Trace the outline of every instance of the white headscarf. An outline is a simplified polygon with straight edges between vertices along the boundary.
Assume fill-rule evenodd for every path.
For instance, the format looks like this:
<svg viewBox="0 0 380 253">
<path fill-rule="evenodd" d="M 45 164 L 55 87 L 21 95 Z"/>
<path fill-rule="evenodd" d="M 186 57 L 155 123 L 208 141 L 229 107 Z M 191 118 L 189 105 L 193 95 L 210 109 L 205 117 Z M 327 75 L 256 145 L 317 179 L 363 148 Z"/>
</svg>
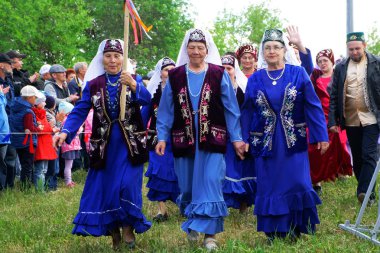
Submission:
<svg viewBox="0 0 380 253">
<path fill-rule="evenodd" d="M 222 65 L 219 52 L 214 42 L 210 33 L 206 30 L 202 29 L 197 29 L 202 31 L 205 36 L 206 42 L 206 46 L 208 50 L 208 53 L 205 59 L 206 62 L 221 66 Z M 193 28 L 187 31 L 181 46 L 176 63 L 176 66 L 181 66 L 189 63 L 189 57 L 187 53 L 187 47 L 190 34 L 197 28 Z"/>
<path fill-rule="evenodd" d="M 242 89 L 243 93 L 245 93 L 246 88 L 248 79 L 241 70 L 238 63 L 237 59 L 234 56 L 234 63 L 235 73 L 236 81 L 239 87 Z"/>
<path fill-rule="evenodd" d="M 108 39 L 101 41 L 97 53 L 91 62 L 85 75 L 82 87 L 82 91 L 84 89 L 88 81 L 89 81 L 105 73 L 104 67 L 103 64 L 103 54 L 104 48 Z M 134 74 L 133 66 L 132 65 L 129 59 L 128 60 L 127 71 L 132 74 Z M 124 52 L 124 44 L 123 40 L 117 39 L 120 43 Z"/>
<path fill-rule="evenodd" d="M 283 32 L 282 38 L 285 44 L 284 46 L 286 47 L 285 58 L 285 63 L 297 66 L 300 66 L 300 63 L 297 58 L 294 51 L 293 47 L 289 45 L 289 41 L 287 36 Z M 260 44 L 259 51 L 258 61 L 257 68 L 260 69 L 265 69 L 269 66 L 268 65 L 264 57 L 263 41 L 265 36 L 265 31 L 264 33 Z"/>
<path fill-rule="evenodd" d="M 151 95 L 153 97 L 158 87 L 158 86 L 162 80 L 161 77 L 161 73 L 163 61 L 166 57 L 161 59 L 157 62 L 157 63 L 155 67 L 154 73 L 147 85 L 147 89 Z M 170 57 L 169 59 L 171 60 Z"/>
</svg>

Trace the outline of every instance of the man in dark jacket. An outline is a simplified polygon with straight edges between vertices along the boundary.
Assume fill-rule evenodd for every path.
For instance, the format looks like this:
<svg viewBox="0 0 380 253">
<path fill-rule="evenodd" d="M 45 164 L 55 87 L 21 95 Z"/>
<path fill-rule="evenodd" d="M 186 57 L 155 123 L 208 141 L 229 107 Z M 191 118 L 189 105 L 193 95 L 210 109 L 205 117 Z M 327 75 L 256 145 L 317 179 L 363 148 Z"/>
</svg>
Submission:
<svg viewBox="0 0 380 253">
<path fill-rule="evenodd" d="M 70 94 L 77 94 L 80 98 L 82 93 L 82 88 L 84 77 L 87 71 L 87 63 L 85 62 L 79 62 L 74 65 L 74 69 L 76 76 L 68 83 L 68 87 L 70 92 Z"/>
<path fill-rule="evenodd" d="M 21 54 L 21 53 L 15 50 L 11 50 L 6 53 L 11 60 L 12 60 L 13 76 L 13 82 L 15 90 L 15 95 L 16 97 L 20 96 L 20 91 L 23 87 L 27 85 L 31 85 L 31 83 L 35 82 L 38 77 L 38 73 L 35 73 L 31 76 L 30 77 L 28 71 L 22 69 L 23 61 L 23 60 L 26 56 L 25 54 Z"/>
<path fill-rule="evenodd" d="M 338 64 L 335 68 L 332 80 L 331 89 L 329 120 L 328 124 L 330 131 L 337 132 L 339 127 L 347 129 L 347 135 L 351 149 L 355 176 L 358 182 L 357 195 L 359 202 L 362 203 L 375 169 L 378 158 L 377 145 L 379 135 L 380 115 L 380 58 L 366 51 L 366 43 L 362 32 L 347 33 L 347 46 L 349 57 Z M 374 189 L 372 189 L 371 202 L 375 199 Z"/>
</svg>

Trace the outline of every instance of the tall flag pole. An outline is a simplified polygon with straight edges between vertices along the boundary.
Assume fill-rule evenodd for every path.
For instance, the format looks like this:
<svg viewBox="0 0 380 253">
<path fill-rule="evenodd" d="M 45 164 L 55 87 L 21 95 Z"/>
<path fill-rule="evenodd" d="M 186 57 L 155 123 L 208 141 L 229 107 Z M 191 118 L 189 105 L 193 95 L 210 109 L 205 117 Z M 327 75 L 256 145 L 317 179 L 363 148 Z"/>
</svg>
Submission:
<svg viewBox="0 0 380 253">
<path fill-rule="evenodd" d="M 124 49 L 123 56 L 124 54 L 123 65 L 123 71 L 127 71 L 128 58 L 129 36 L 129 25 L 131 21 L 135 39 L 134 43 L 137 45 L 139 43 L 138 36 L 138 31 L 136 26 L 136 22 L 140 32 L 140 37 L 142 38 L 142 30 L 145 34 L 150 40 L 152 38 L 147 34 L 152 28 L 152 26 L 147 27 L 142 21 L 132 1 L 133 0 L 125 0 L 124 7 Z M 120 101 L 120 116 L 122 121 L 125 120 L 125 109 L 127 92 L 127 88 L 124 84 L 122 87 Z M 128 88 L 128 96 L 130 96 L 130 91 Z"/>
</svg>

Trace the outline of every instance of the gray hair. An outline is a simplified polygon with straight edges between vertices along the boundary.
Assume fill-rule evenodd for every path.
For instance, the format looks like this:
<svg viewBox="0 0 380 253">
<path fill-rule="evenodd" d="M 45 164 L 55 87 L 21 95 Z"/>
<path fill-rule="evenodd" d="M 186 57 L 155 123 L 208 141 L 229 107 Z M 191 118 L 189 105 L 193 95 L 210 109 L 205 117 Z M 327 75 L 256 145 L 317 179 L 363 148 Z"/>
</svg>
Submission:
<svg viewBox="0 0 380 253">
<path fill-rule="evenodd" d="M 78 74 L 79 70 L 85 66 L 87 67 L 87 63 L 85 62 L 78 62 L 77 64 L 76 62 L 73 68 L 76 74 Z"/>
</svg>

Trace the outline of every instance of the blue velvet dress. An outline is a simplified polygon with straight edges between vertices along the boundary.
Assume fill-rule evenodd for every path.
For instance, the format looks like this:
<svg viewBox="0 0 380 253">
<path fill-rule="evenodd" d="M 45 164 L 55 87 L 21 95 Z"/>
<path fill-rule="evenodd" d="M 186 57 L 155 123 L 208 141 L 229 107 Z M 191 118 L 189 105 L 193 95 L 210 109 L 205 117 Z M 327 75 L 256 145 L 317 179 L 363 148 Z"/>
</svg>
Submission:
<svg viewBox="0 0 380 253">
<path fill-rule="evenodd" d="M 216 234 L 224 231 L 224 217 L 228 215 L 228 210 L 223 197 L 222 187 L 225 176 L 226 164 L 225 166 L 224 154 L 207 152 L 199 149 L 197 140 L 195 155 L 194 157 L 179 157 L 174 159 L 175 171 L 177 175 L 181 194 L 178 199 L 177 203 L 187 219 L 182 225 L 182 229 L 188 233 L 192 230 L 207 234 Z M 221 84 L 221 99 L 225 109 L 225 116 L 228 130 L 232 141 L 242 140 L 239 118 L 240 114 L 239 108 L 231 82 L 227 72 L 224 72 Z M 168 80 L 161 99 L 158 112 L 157 128 L 158 134 L 158 140 L 166 140 L 170 137 L 170 132 L 174 119 L 174 115 L 173 96 L 171 86 Z M 200 92 L 205 74 L 205 72 L 195 73 L 189 70 L 188 79 L 190 93 L 190 101 L 195 109 L 199 103 Z M 195 116 L 196 139 L 198 140 L 199 133 L 198 124 L 198 112 Z"/>
<path fill-rule="evenodd" d="M 146 185 L 149 190 L 147 196 L 150 201 L 165 201 L 169 200 L 175 203 L 180 192 L 178 184 L 177 176 L 174 169 L 174 159 L 171 147 L 170 137 L 167 142 L 165 154 L 162 156 L 157 155 L 154 150 L 149 152 L 149 163 L 148 168 L 145 174 L 149 179 Z M 143 107 L 141 111 L 145 126 L 147 123 L 152 116 L 154 116 L 154 112 L 150 104 Z"/>
<path fill-rule="evenodd" d="M 294 152 L 290 153 L 286 151 L 287 145 L 284 129 L 281 120 L 276 121 L 272 144 L 272 152 L 271 156 L 255 156 L 255 166 L 257 173 L 257 189 L 254 213 L 257 217 L 257 230 L 262 231 L 268 234 L 275 233 L 283 235 L 293 230 L 297 232 L 308 233 L 313 233 L 315 230 L 315 224 L 319 224 L 319 220 L 316 206 L 321 203 L 320 199 L 313 189 L 311 182 L 307 147 L 302 151 Z M 273 85 L 268 76 L 263 72 L 253 74 L 258 75 L 262 74 L 263 85 L 271 108 L 279 120 L 281 118 L 280 113 L 283 106 L 285 86 L 290 82 L 304 82 L 304 90 L 296 92 L 302 92 L 304 97 L 304 109 L 306 121 L 309 131 L 309 136 L 310 142 L 314 143 L 322 141 L 328 141 L 327 130 L 322 124 L 325 120 L 319 99 L 316 95 L 310 80 L 305 72 L 296 79 L 289 75 L 291 66 L 286 65 L 286 70 L 283 77 L 277 81 L 277 85 Z M 245 102 L 242 111 L 243 134 L 245 141 L 248 132 L 250 131 L 247 122 L 257 121 L 251 114 L 254 106 L 257 106 L 257 100 L 251 96 L 253 88 L 259 84 L 252 82 L 252 76 L 248 82 L 246 93 Z M 281 70 L 277 70 L 268 72 L 274 78 L 280 75 Z"/>
<path fill-rule="evenodd" d="M 80 203 L 79 211 L 73 222 L 75 225 L 72 233 L 85 236 L 95 236 L 110 235 L 110 230 L 117 227 L 132 226 L 136 233 L 142 233 L 146 231 L 151 227 L 151 223 L 147 221 L 142 212 L 142 192 L 143 164 L 136 166 L 131 165 L 128 159 L 128 150 L 123 140 L 122 132 L 120 128 L 119 124 L 112 124 L 106 153 L 106 164 L 105 168 L 96 170 L 90 168 L 87 177 Z M 84 122 L 91 107 L 91 101 L 89 87 L 87 84 L 83 92 L 82 99 L 78 102 L 66 121 L 63 131 L 70 135 L 75 134 L 80 125 Z M 119 115 L 119 107 L 116 101 L 118 93 L 117 86 L 107 85 L 107 92 L 110 98 L 110 103 L 106 104 L 106 109 L 112 120 L 116 119 Z M 150 95 L 143 85 L 140 78 L 137 82 L 137 86 L 136 93 L 132 93 L 132 99 L 144 105 L 150 102 Z M 109 77 L 111 82 L 115 82 L 119 77 L 119 75 Z"/>
</svg>

